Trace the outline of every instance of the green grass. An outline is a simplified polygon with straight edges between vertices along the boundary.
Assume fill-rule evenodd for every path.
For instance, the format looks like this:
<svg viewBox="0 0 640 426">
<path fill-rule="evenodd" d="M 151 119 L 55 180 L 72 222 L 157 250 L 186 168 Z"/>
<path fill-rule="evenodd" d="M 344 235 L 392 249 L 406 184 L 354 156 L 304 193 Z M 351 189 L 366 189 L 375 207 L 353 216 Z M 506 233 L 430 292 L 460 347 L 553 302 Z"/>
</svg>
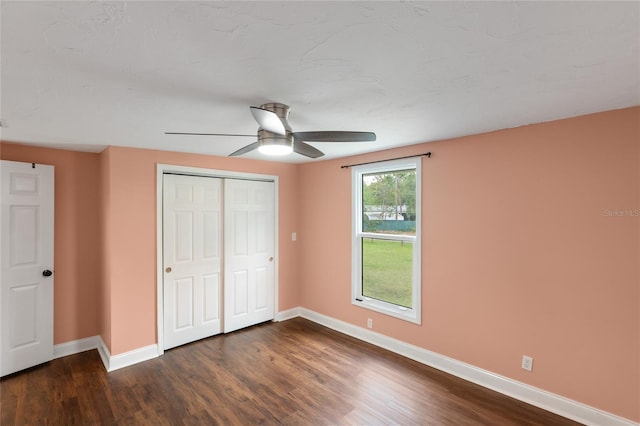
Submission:
<svg viewBox="0 0 640 426">
<path fill-rule="evenodd" d="M 407 307 L 412 307 L 412 244 L 405 242 L 401 244 L 401 242 L 376 239 L 363 239 L 363 295 L 372 298 Z"/>
</svg>

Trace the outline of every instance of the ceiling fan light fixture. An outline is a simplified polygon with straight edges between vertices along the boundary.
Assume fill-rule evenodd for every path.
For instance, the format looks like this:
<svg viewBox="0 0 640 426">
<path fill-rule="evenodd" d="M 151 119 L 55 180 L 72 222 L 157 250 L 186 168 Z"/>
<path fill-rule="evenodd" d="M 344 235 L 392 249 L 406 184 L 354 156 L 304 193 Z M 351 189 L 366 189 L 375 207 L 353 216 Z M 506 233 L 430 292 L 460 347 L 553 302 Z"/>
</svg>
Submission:
<svg viewBox="0 0 640 426">
<path fill-rule="evenodd" d="M 258 151 L 265 155 L 274 156 L 282 156 L 287 155 L 293 152 L 293 148 L 291 146 L 281 145 L 263 145 L 258 147 Z"/>
<path fill-rule="evenodd" d="M 274 135 L 261 129 L 258 133 L 259 134 L 258 143 L 258 151 L 264 155 L 275 156 L 282 156 L 287 155 L 293 152 L 293 137 L 291 133 L 289 133 L 285 136 Z"/>
</svg>

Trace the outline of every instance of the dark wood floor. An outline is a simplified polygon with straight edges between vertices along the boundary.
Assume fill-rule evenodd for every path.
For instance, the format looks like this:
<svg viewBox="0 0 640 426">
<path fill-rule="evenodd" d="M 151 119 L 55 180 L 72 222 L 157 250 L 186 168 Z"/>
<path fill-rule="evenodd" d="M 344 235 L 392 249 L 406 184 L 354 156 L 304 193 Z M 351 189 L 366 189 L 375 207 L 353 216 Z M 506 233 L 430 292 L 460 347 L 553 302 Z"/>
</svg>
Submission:
<svg viewBox="0 0 640 426">
<path fill-rule="evenodd" d="M 168 351 L 162 357 L 109 373 L 105 372 L 96 350 L 59 359 L 2 379 L 0 383 L 1 399 L 1 424 L 98 425 L 159 424 L 228 425 L 242 424 L 355 425 L 576 425 L 573 422 L 336 332 L 300 318 L 282 322 L 263 324 L 227 335 L 210 338 Z"/>
</svg>

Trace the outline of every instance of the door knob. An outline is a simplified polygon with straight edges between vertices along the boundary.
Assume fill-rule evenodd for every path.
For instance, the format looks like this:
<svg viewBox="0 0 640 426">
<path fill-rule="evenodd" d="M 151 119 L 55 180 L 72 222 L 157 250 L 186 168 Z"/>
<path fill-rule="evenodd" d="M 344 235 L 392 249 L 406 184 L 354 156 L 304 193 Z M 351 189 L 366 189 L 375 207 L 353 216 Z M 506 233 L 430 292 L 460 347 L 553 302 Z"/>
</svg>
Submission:
<svg viewBox="0 0 640 426">
<path fill-rule="evenodd" d="M 52 271 L 47 269 L 42 272 L 42 274 L 44 277 L 48 277 L 52 275 L 53 273 Z"/>
<path fill-rule="evenodd" d="M 166 267 L 165 271 L 166 273 L 170 273 L 172 270 L 172 268 L 170 267 Z"/>
<path fill-rule="evenodd" d="M 271 262 L 273 262 L 274 258 L 272 257 L 270 257 L 269 260 Z"/>
</svg>

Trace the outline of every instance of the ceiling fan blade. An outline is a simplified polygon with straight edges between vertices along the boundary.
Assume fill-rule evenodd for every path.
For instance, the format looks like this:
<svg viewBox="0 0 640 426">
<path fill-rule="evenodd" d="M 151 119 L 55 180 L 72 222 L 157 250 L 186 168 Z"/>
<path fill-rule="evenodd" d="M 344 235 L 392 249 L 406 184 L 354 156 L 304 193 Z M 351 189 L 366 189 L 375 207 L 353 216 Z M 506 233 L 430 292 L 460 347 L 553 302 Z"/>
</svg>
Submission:
<svg viewBox="0 0 640 426">
<path fill-rule="evenodd" d="M 229 154 L 229 156 L 239 156 L 249 152 L 258 148 L 258 142 L 254 142 L 254 143 L 248 145 L 233 152 L 234 153 Z"/>
<path fill-rule="evenodd" d="M 316 158 L 320 157 L 324 155 L 324 153 L 312 146 L 301 141 L 294 141 L 293 148 L 294 152 L 312 158 Z"/>
<path fill-rule="evenodd" d="M 277 114 L 269 110 L 258 107 L 251 106 L 250 110 L 254 118 L 258 123 L 261 128 L 272 133 L 282 135 L 286 135 L 286 129 L 284 124 L 280 118 Z"/>
<path fill-rule="evenodd" d="M 375 141 L 376 137 L 375 133 L 371 132 L 343 131 L 310 131 L 308 132 L 293 132 L 295 142 L 296 141 L 334 142 L 362 142 Z"/>
<path fill-rule="evenodd" d="M 165 132 L 165 134 L 170 135 L 186 135 L 207 136 L 222 136 L 229 137 L 229 136 L 233 137 L 237 136 L 242 137 L 256 137 L 256 135 L 255 134 L 251 135 L 237 134 L 231 134 L 209 133 L 196 133 L 174 132 Z"/>
</svg>

